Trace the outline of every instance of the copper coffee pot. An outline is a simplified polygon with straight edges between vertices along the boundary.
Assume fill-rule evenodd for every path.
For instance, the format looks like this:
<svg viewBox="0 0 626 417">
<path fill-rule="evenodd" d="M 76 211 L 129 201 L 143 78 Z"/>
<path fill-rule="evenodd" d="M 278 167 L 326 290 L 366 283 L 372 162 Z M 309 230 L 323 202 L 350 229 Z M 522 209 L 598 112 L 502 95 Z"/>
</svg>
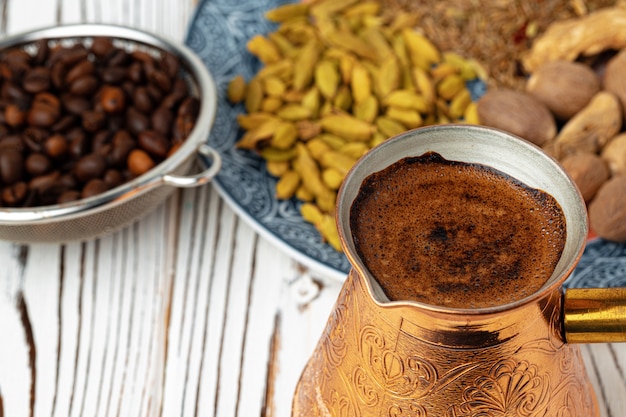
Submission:
<svg viewBox="0 0 626 417">
<path fill-rule="evenodd" d="M 577 343 L 626 341 L 626 289 L 563 289 L 563 283 L 575 268 L 583 253 L 588 231 L 586 207 L 577 188 L 557 162 L 530 143 L 498 130 L 471 125 L 440 125 L 406 132 L 374 148 L 355 165 L 344 181 L 338 197 L 337 222 L 343 248 L 352 266 L 320 340 L 298 383 L 293 401 L 292 417 L 310 416 L 515 417 L 537 416 L 546 417 L 594 417 L 600 414 Z M 495 307 L 472 309 L 448 308 L 410 301 L 390 301 L 356 253 L 350 230 L 349 209 L 365 177 L 407 156 L 419 156 L 433 150 L 449 160 L 483 164 L 497 169 L 532 187 L 546 191 L 558 200 L 566 218 L 567 236 L 564 250 L 552 276 L 539 291 L 521 300 Z"/>
</svg>

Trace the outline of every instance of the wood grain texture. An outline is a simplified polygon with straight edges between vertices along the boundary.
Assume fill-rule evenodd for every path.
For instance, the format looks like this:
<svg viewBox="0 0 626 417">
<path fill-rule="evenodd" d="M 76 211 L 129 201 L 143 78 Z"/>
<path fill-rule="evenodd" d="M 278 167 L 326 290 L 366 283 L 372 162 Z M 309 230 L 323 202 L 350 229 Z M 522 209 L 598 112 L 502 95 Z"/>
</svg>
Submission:
<svg viewBox="0 0 626 417">
<path fill-rule="evenodd" d="M 0 417 L 147 416 L 266 416 L 289 417 L 291 397 L 301 371 L 316 344 L 340 290 L 340 283 L 309 275 L 307 271 L 269 243 L 235 215 L 211 186 L 178 192 L 139 221 L 126 228 L 102 238 L 73 243 L 20 245 L 0 241 Z M 0 0 L 0 34 L 6 35 L 61 23 L 90 22 L 118 23 L 146 29 L 182 42 L 195 6 L 196 0 Z M 604 417 L 626 416 L 626 348 L 621 345 L 584 346 L 583 353 L 600 400 Z"/>
</svg>

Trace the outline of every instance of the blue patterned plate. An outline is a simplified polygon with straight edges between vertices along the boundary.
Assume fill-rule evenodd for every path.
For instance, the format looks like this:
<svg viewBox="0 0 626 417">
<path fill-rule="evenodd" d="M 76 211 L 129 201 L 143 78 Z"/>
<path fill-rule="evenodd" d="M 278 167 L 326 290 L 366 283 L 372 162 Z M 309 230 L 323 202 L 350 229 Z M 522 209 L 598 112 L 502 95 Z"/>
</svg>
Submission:
<svg viewBox="0 0 626 417">
<path fill-rule="evenodd" d="M 246 49 L 246 43 L 253 35 L 273 31 L 276 27 L 263 17 L 266 11 L 288 2 L 284 0 L 202 0 L 198 6 L 189 29 L 186 44 L 197 53 L 210 70 L 217 84 L 218 102 L 216 120 L 208 142 L 223 155 L 223 167 L 213 184 L 221 195 L 243 219 L 247 221 L 262 235 L 301 263 L 326 276 L 343 281 L 350 267 L 346 257 L 323 242 L 315 228 L 300 217 L 297 200 L 277 201 L 274 196 L 275 179 L 268 174 L 263 159 L 252 153 L 236 149 L 234 145 L 242 134 L 235 117 L 244 110 L 242 105 L 233 106 L 227 101 L 225 93 L 229 82 L 235 75 L 242 74 L 247 81 L 258 71 L 261 65 Z M 626 286 L 626 247 L 621 244 L 609 243 L 599 239 L 590 241 L 578 268 L 567 284 L 573 286 Z"/>
</svg>

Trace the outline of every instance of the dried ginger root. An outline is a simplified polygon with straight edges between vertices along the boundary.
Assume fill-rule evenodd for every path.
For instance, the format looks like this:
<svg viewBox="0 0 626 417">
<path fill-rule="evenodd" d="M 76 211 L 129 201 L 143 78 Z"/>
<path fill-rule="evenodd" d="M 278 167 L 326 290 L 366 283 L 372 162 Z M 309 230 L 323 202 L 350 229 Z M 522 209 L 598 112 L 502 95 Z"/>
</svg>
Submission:
<svg viewBox="0 0 626 417">
<path fill-rule="evenodd" d="M 626 2 L 622 1 L 615 6 L 604 8 L 582 17 L 555 22 L 539 37 L 535 41 L 532 47 L 522 59 L 522 63 L 526 71 L 531 73 L 538 69 L 542 64 L 558 60 L 567 60 L 572 61 L 581 56 L 592 56 L 611 49 L 619 50 L 626 47 L 626 31 L 616 29 L 626 27 Z"/>
</svg>

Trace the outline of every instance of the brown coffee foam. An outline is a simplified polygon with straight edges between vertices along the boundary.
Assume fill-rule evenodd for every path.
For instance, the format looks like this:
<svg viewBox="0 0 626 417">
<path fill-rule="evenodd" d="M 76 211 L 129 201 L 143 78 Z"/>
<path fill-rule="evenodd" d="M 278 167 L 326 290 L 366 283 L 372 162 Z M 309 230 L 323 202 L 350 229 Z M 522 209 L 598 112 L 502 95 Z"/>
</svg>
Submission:
<svg viewBox="0 0 626 417">
<path fill-rule="evenodd" d="M 429 153 L 421 157 L 407 158 L 365 179 L 351 210 L 351 229 L 357 252 L 391 300 L 411 300 L 455 308 L 476 308 L 506 304 L 534 293 L 548 280 L 562 252 L 565 241 L 565 220 L 560 207 L 553 197 L 541 191 L 530 188 L 494 169 L 481 165 L 448 161 L 437 154 Z"/>
</svg>

